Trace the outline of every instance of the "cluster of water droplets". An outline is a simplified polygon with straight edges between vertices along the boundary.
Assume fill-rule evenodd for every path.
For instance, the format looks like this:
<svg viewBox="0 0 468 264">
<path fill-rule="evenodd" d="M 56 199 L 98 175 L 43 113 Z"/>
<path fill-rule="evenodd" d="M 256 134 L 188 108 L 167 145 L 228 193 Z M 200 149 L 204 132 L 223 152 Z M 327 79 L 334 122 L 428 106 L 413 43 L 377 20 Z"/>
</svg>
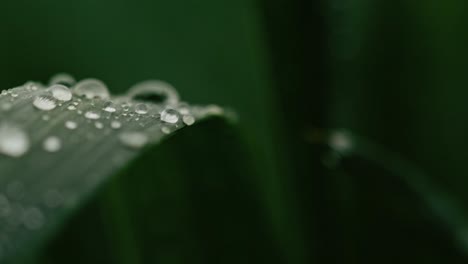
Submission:
<svg viewBox="0 0 468 264">
<path fill-rule="evenodd" d="M 77 82 L 69 74 L 59 74 L 51 78 L 48 86 L 35 82 L 28 82 L 24 85 L 0 92 L 0 160 L 15 159 L 26 156 L 30 153 L 39 151 L 41 155 L 49 156 L 72 150 L 85 141 L 92 139 L 95 144 L 119 144 L 127 151 L 144 147 L 185 126 L 193 125 L 197 120 L 209 115 L 223 114 L 223 110 L 216 106 L 203 107 L 190 105 L 180 101 L 177 91 L 170 85 L 161 81 L 147 81 L 139 83 L 130 88 L 127 94 L 116 96 L 111 96 L 105 84 L 97 79 L 87 79 Z M 27 191 L 28 183 L 13 180 L 0 187 L 0 235 L 0 261 L 3 250 L 11 246 L 6 235 L 2 235 L 2 231 L 14 230 L 21 227 L 31 230 L 38 230 L 45 224 L 47 216 L 46 211 L 63 206 L 71 199 L 62 188 L 50 189 L 42 194 L 40 203 L 25 203 L 22 199 Z"/>
<path fill-rule="evenodd" d="M 118 137 L 123 145 L 132 148 L 141 148 L 158 137 L 158 133 L 169 134 L 185 126 L 193 125 L 201 112 L 199 108 L 194 108 L 185 103 L 180 101 L 179 96 L 175 89 L 167 83 L 160 81 L 145 81 L 132 86 L 126 95 L 111 97 L 107 87 L 102 81 L 95 79 L 85 79 L 76 83 L 74 78 L 67 74 L 59 74 L 51 78 L 48 86 L 33 82 L 29 82 L 22 86 L 3 91 L 0 95 L 0 154 L 12 157 L 19 157 L 26 154 L 31 146 L 29 133 L 23 129 L 20 123 L 8 121 L 8 112 L 13 108 L 15 100 L 30 101 L 33 108 L 40 114 L 43 121 L 48 122 L 55 111 L 68 111 L 74 114 L 68 114 L 66 119 L 62 120 L 64 128 L 71 132 L 78 131 L 80 126 L 92 124 L 95 129 L 111 133 L 109 130 L 123 130 Z M 42 144 L 43 150 L 47 152 L 59 152 L 65 145 L 59 136 L 50 135 L 44 138 Z M 97 133 L 90 133 L 90 137 Z"/>
</svg>

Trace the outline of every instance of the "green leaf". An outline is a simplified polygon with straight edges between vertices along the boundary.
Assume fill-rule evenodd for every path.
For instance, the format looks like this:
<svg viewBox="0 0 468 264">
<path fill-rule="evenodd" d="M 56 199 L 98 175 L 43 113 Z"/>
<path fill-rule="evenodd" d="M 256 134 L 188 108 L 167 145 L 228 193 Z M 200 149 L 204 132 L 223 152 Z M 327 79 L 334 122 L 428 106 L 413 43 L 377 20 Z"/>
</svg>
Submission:
<svg viewBox="0 0 468 264">
<path fill-rule="evenodd" d="M 9 261 L 28 260 L 33 252 L 63 224 L 70 214 L 79 208 L 113 175 L 120 171 L 149 147 L 158 143 L 191 122 L 190 118 L 200 121 L 211 116 L 225 116 L 223 110 L 217 106 L 199 107 L 168 100 L 157 104 L 151 101 L 143 101 L 134 94 L 149 93 L 159 93 L 170 98 L 175 91 L 160 83 L 145 84 L 130 91 L 129 96 L 109 97 L 104 93 L 96 93 L 96 86 L 85 88 L 84 81 L 77 84 L 73 90 L 75 94 L 71 100 L 66 101 L 52 90 L 37 83 L 28 83 L 23 86 L 4 91 L 0 97 L 0 198 L 0 262 Z M 112 213 L 115 221 L 126 222 L 116 208 Z M 112 201 L 123 197 L 110 195 L 109 209 L 119 205 Z M 156 166 L 166 166 L 154 160 Z M 85 90 L 84 96 L 77 96 Z M 123 238 L 124 243 L 132 244 Z M 132 177 L 131 181 L 140 181 Z M 109 217 L 105 220 L 112 222 Z M 65 88 L 65 93 L 70 91 Z"/>
</svg>

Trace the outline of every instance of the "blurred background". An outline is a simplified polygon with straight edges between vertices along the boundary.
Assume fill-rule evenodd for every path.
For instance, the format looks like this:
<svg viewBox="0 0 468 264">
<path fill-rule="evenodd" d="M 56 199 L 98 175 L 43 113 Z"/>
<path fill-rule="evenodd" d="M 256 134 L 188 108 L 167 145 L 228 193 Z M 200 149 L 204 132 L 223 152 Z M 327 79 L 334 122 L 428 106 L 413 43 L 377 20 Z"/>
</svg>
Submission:
<svg viewBox="0 0 468 264">
<path fill-rule="evenodd" d="M 114 93 L 123 93 L 134 83 L 147 79 L 161 79 L 172 83 L 187 102 L 201 104 L 215 103 L 234 109 L 240 116 L 234 135 L 242 144 L 227 144 L 225 148 L 216 148 L 224 135 L 215 124 L 210 130 L 211 134 L 198 133 L 199 143 L 189 153 L 205 148 L 214 150 L 204 158 L 216 160 L 215 156 L 237 156 L 225 165 L 234 170 L 192 171 L 192 176 L 215 175 L 227 192 L 205 190 L 206 185 L 191 182 L 180 176 L 177 183 L 165 178 L 166 184 L 181 184 L 193 191 L 193 200 L 206 195 L 199 203 L 205 210 L 190 212 L 193 222 L 172 224 L 174 230 L 189 230 L 180 247 L 180 233 L 174 231 L 162 240 L 158 234 L 172 221 L 149 223 L 162 226 L 158 232 L 141 224 L 144 243 L 132 249 L 132 238 L 121 245 L 120 252 L 131 252 L 109 263 L 464 263 L 468 262 L 468 169 L 465 165 L 468 125 L 464 121 L 468 113 L 467 34 L 468 17 L 464 13 L 466 2 L 459 0 L 435 1 L 324 0 L 320 1 L 283 0 L 244 0 L 228 1 L 206 0 L 83 0 L 79 1 L 44 0 L 40 1 L 8 1 L 0 5 L 0 89 L 11 88 L 32 79 L 45 82 L 55 73 L 68 71 L 78 79 L 90 77 L 102 79 Z M 126 173 L 136 175 L 154 173 L 147 165 L 155 163 L 149 156 L 134 170 Z M 89 217 L 88 221 L 75 221 L 77 232 L 84 237 L 86 226 L 95 226 L 96 219 Z M 159 211 L 168 214 L 162 201 L 157 210 L 149 206 L 140 219 Z M 89 248 L 83 247 L 75 253 L 78 260 L 89 252 L 90 260 L 97 255 Z M 202 206 L 213 199 L 227 202 L 211 208 Z M 173 216 L 175 220 L 186 216 L 186 209 L 177 209 Z M 180 142 L 190 141 L 195 132 L 181 136 Z M 206 224 L 215 217 L 225 219 L 211 226 Z M 163 147 L 158 155 L 169 152 L 177 147 Z M 157 179 L 146 184 L 159 184 Z M 174 162 L 174 168 L 182 165 Z"/>
</svg>

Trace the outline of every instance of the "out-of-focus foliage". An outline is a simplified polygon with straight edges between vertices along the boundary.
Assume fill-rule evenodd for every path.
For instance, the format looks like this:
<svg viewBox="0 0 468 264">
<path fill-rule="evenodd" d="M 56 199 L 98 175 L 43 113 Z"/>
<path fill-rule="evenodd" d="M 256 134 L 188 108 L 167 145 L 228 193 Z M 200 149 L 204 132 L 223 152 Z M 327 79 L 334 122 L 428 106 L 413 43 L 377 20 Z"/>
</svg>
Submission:
<svg viewBox="0 0 468 264">
<path fill-rule="evenodd" d="M 0 87 L 11 87 L 29 78 L 43 80 L 53 73 L 67 71 L 79 77 L 96 76 L 106 81 L 114 92 L 123 92 L 135 81 L 158 77 L 173 83 L 189 102 L 216 103 L 236 109 L 241 117 L 239 127 L 252 168 L 251 176 L 261 201 L 261 214 L 251 220 L 263 222 L 274 247 L 278 263 L 461 263 L 466 262 L 466 248 L 462 240 L 468 199 L 466 189 L 468 170 L 464 164 L 467 128 L 463 120 L 468 111 L 465 103 L 466 89 L 466 26 L 468 21 L 463 12 L 466 4 L 460 0 L 434 1 L 402 1 L 340 0 L 320 1 L 280 0 L 198 1 L 192 0 L 158 1 L 68 1 L 47 0 L 4 3 L 1 8 L 0 25 L 2 40 L 0 44 Z M 436 187 L 448 198 L 431 200 L 416 186 L 407 183 L 415 182 L 413 172 L 392 168 L 400 163 L 393 160 L 379 160 L 371 153 L 364 157 L 352 153 L 336 161 L 336 149 L 327 147 L 325 132 L 337 128 L 348 130 L 374 141 L 423 173 L 424 182 Z M 149 158 L 142 161 L 131 176 L 122 176 L 122 181 L 150 180 L 155 162 Z M 456 229 L 434 207 L 455 209 L 459 225 Z M 186 244 L 195 248 L 193 252 L 206 252 L 195 245 L 211 246 L 213 242 L 193 235 Z M 94 221 L 93 214 L 84 214 L 91 220 L 78 223 L 74 232 L 87 229 Z M 121 249 L 136 250 L 141 246 L 122 237 Z M 190 190 L 201 190 L 205 187 L 181 177 Z M 195 219 L 204 219 L 207 213 L 201 210 L 186 226 L 200 225 Z M 219 211 L 226 219 L 236 214 L 224 209 Z M 155 239 L 156 247 L 164 247 L 164 240 Z M 231 193 L 215 193 L 224 196 L 227 205 Z M 229 233 L 215 241 L 229 241 Z M 168 155 L 161 163 L 170 163 L 174 160 Z M 169 257 L 164 263 L 178 263 Z M 182 190 L 179 197 L 190 197 Z M 195 208 L 188 206 L 178 212 Z"/>
</svg>

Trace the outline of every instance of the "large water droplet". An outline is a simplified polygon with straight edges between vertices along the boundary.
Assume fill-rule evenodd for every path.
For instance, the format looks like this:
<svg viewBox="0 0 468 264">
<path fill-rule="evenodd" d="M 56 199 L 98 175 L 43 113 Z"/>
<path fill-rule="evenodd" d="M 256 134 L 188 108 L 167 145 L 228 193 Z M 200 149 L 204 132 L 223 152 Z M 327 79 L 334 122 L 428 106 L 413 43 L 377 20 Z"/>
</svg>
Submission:
<svg viewBox="0 0 468 264">
<path fill-rule="evenodd" d="M 56 152 L 60 150 L 62 144 L 60 138 L 59 138 L 55 136 L 50 136 L 44 140 L 43 145 L 44 149 L 49 152 Z"/>
<path fill-rule="evenodd" d="M 120 140 L 125 146 L 136 149 L 144 147 L 148 142 L 148 138 L 146 134 L 139 132 L 122 132 L 119 136 Z"/>
<path fill-rule="evenodd" d="M 101 81 L 96 79 L 85 79 L 76 84 L 74 91 L 77 95 L 81 96 L 85 96 L 86 98 L 91 99 L 97 97 L 101 98 L 102 99 L 108 99 L 110 96 L 107 86 Z"/>
<path fill-rule="evenodd" d="M 30 144 L 29 138 L 26 132 L 17 126 L 13 124 L 7 123 L 0 123 L 0 153 L 8 156 L 15 157 L 19 157 L 23 155 L 28 151 Z"/>
<path fill-rule="evenodd" d="M 100 118 L 100 114 L 98 112 L 92 111 L 88 111 L 85 113 L 85 117 L 89 119 L 95 120 Z"/>
<path fill-rule="evenodd" d="M 164 122 L 174 124 L 178 122 L 179 120 L 179 116 L 180 116 L 179 112 L 173 109 L 169 108 L 167 108 L 161 112 L 161 116 L 160 119 Z"/>
<path fill-rule="evenodd" d="M 49 82 L 50 85 L 59 84 L 64 85 L 69 87 L 73 86 L 76 82 L 76 81 L 72 75 L 65 73 L 60 73 L 58 74 L 57 74 L 52 77 L 51 78 Z"/>
<path fill-rule="evenodd" d="M 128 96 L 135 100 L 146 101 L 156 103 L 163 103 L 171 105 L 176 105 L 179 101 L 179 96 L 177 92 L 174 87 L 167 83 L 162 81 L 154 80 L 149 80 L 142 82 L 138 83 L 129 89 Z"/>
<path fill-rule="evenodd" d="M 37 96 L 36 97 L 33 102 L 33 104 L 37 109 L 45 111 L 49 111 L 54 109 L 57 105 L 54 97 L 48 92 L 46 92 L 42 94 Z"/>
<path fill-rule="evenodd" d="M 72 94 L 71 90 L 67 87 L 63 85 L 57 84 L 50 86 L 48 90 L 51 91 L 53 97 L 58 100 L 63 101 L 70 101 L 72 98 Z"/>
</svg>

